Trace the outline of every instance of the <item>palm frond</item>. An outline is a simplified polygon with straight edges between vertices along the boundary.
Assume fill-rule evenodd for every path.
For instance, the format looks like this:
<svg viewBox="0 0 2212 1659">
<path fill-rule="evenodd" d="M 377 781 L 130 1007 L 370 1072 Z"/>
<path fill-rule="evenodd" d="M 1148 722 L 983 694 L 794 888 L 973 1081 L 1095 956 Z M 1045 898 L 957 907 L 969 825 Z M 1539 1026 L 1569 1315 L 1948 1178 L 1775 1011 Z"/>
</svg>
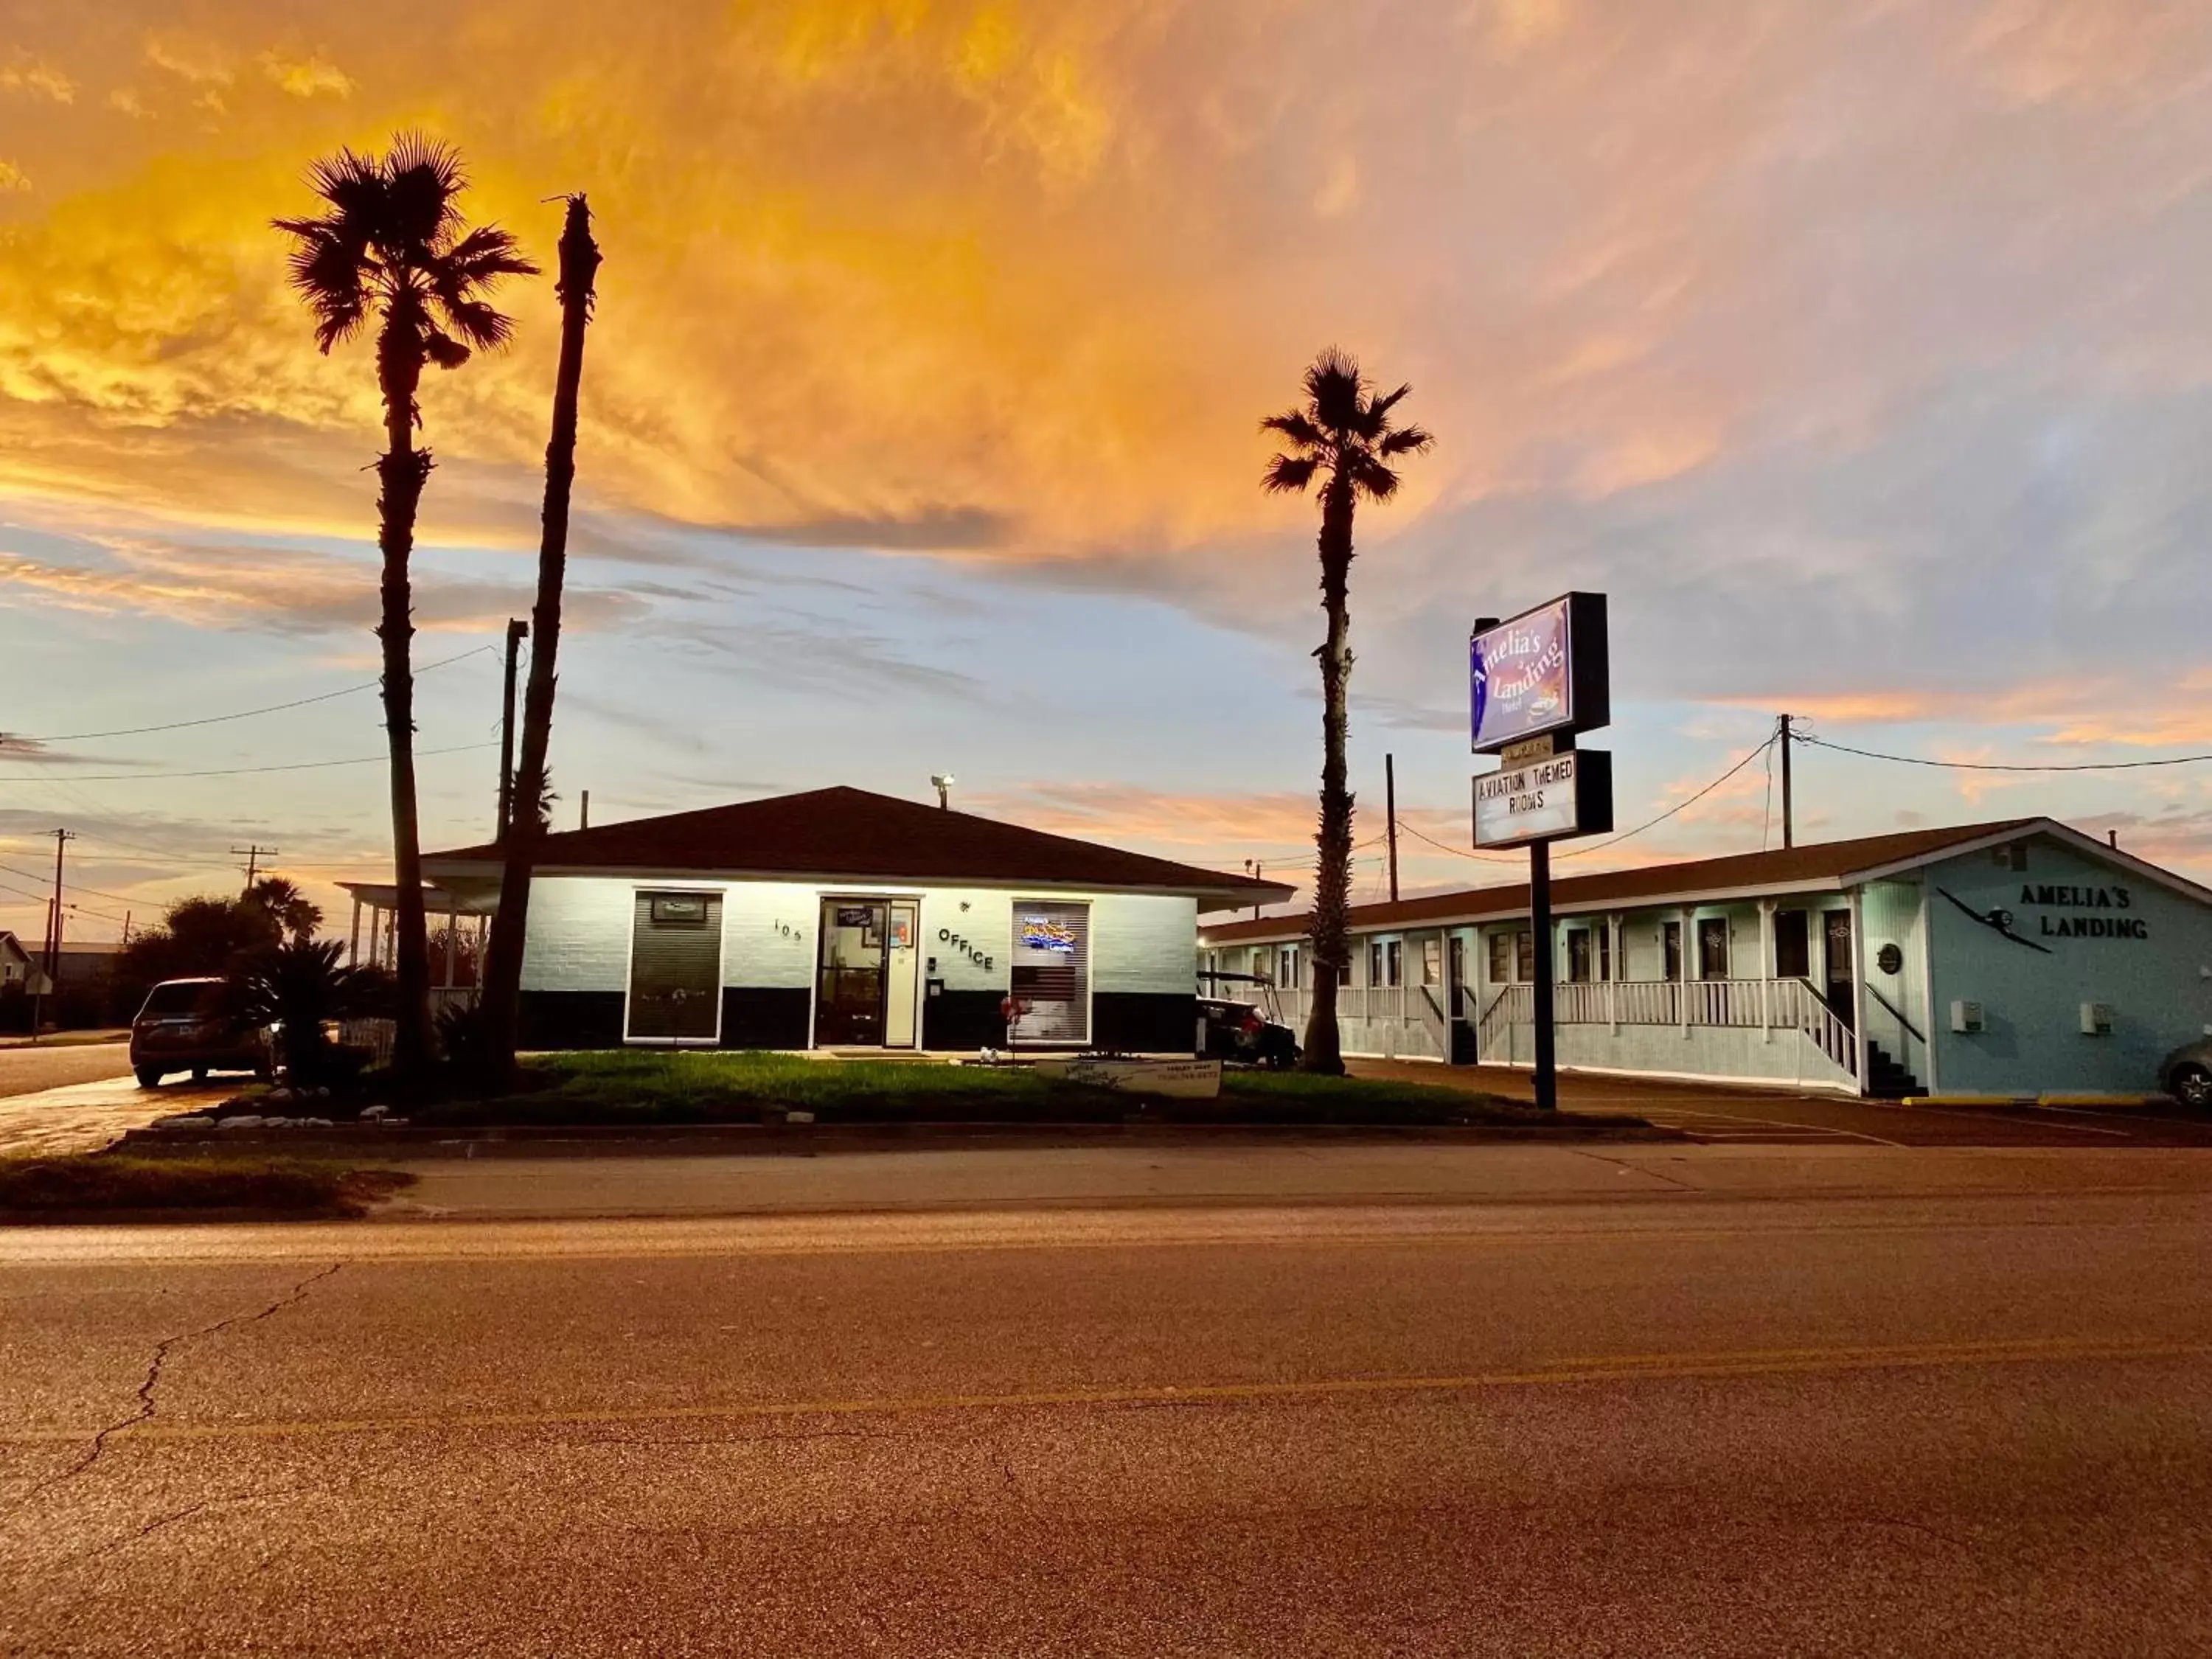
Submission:
<svg viewBox="0 0 2212 1659">
<path fill-rule="evenodd" d="M 334 155 L 319 158 L 308 167 L 307 181 L 311 188 L 342 216 L 375 218 L 382 203 L 386 183 L 383 166 L 378 160 L 344 147 Z"/>
<path fill-rule="evenodd" d="M 465 363 L 472 354 L 470 347 L 426 321 L 422 329 L 421 338 L 423 352 L 429 361 L 442 369 L 452 370 Z"/>
<path fill-rule="evenodd" d="M 451 332 L 475 349 L 489 350 L 506 345 L 513 332 L 513 320 L 487 302 L 471 298 L 441 302 L 440 311 Z"/>
<path fill-rule="evenodd" d="M 1357 430 L 1362 415 L 1366 384 L 1353 357 L 1334 345 L 1323 349 L 1304 374 L 1304 385 L 1309 398 L 1308 413 L 1320 427 L 1332 432 Z"/>
<path fill-rule="evenodd" d="M 1397 492 L 1401 480 L 1396 471 L 1370 456 L 1362 458 L 1352 470 L 1352 481 L 1355 489 L 1371 500 L 1378 502 L 1389 500 Z"/>
<path fill-rule="evenodd" d="M 1308 488 L 1319 466 L 1319 458 L 1312 456 L 1293 456 L 1279 453 L 1271 459 L 1263 474 L 1262 488 L 1272 493 L 1301 493 Z"/>
<path fill-rule="evenodd" d="M 521 254 L 519 242 L 510 233 L 497 226 L 482 226 L 470 231 L 441 256 L 438 263 L 441 271 L 451 271 L 455 280 L 465 285 L 488 285 L 503 276 L 535 276 L 540 268 Z"/>
<path fill-rule="evenodd" d="M 1425 429 L 1418 427 L 1407 427 L 1386 434 L 1376 448 L 1379 457 L 1389 458 L 1404 454 L 1425 453 L 1434 446 L 1433 435 Z"/>
<path fill-rule="evenodd" d="M 458 198 L 467 184 L 458 151 L 442 141 L 418 133 L 397 134 L 383 162 L 385 206 L 382 240 L 392 249 L 412 248 L 428 252 L 438 251 L 459 222 Z"/>
<path fill-rule="evenodd" d="M 336 215 L 328 219 L 277 220 L 275 227 L 297 239 L 289 260 L 289 278 L 316 316 L 318 347 L 325 352 L 357 330 L 365 319 L 368 302 L 367 281 L 370 267 L 368 248 L 349 222 Z"/>
<path fill-rule="evenodd" d="M 1292 410 L 1263 419 L 1261 424 L 1261 430 L 1276 432 L 1298 448 L 1319 450 L 1326 448 L 1328 442 L 1327 435 L 1304 411 Z"/>
</svg>

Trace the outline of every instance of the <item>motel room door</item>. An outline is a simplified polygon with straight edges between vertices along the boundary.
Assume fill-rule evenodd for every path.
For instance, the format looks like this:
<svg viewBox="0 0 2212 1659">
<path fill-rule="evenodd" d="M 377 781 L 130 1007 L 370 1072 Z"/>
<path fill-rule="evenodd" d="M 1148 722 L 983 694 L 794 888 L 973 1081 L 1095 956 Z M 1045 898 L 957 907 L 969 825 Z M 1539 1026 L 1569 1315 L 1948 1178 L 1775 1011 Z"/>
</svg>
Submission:
<svg viewBox="0 0 2212 1659">
<path fill-rule="evenodd" d="M 822 903 L 814 1040 L 818 1048 L 882 1047 L 886 1042 L 885 1021 L 891 902 L 882 899 L 830 897 Z"/>
<path fill-rule="evenodd" d="M 1855 1016 L 1851 915 L 1848 910 L 1830 910 L 1822 915 L 1823 940 L 1824 995 L 1831 1011 L 1847 1028 L 1852 1025 Z"/>
</svg>

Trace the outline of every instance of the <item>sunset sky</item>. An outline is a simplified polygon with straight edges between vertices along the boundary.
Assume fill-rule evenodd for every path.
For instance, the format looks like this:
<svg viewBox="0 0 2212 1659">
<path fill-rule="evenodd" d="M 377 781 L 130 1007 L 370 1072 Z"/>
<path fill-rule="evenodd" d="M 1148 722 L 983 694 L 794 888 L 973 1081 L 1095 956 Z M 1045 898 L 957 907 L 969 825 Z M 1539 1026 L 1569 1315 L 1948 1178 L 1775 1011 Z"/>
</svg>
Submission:
<svg viewBox="0 0 2212 1659">
<path fill-rule="evenodd" d="M 314 886 L 387 867 L 380 765 L 164 778 L 379 756 L 374 694 L 172 733 L 85 737 L 336 693 L 374 679 L 375 387 L 365 344 L 318 356 L 269 219 L 313 209 L 301 175 L 313 156 L 420 128 L 460 145 L 475 182 L 466 204 L 550 265 L 562 191 L 588 191 L 606 258 L 586 373 L 577 532 L 552 765 L 564 825 L 588 788 L 594 822 L 842 781 L 921 799 L 942 769 L 972 809 L 1226 867 L 1303 868 L 1319 757 L 1311 504 L 1263 497 L 1259 416 L 1287 404 L 1317 347 L 1350 348 L 1438 438 L 1395 503 L 1362 518 L 1354 582 L 1353 765 L 1363 841 L 1380 832 L 1384 752 L 1413 829 L 1455 848 L 1468 840 L 1464 640 L 1470 621 L 1582 586 L 1612 595 L 1620 816 L 1625 828 L 1696 792 L 1794 709 L 1836 742 L 1923 757 L 2076 763 L 2212 750 L 2212 5 L 2141 0 L 1408 0 L 1405 3 L 433 0 L 10 0 L 0 46 L 0 925 L 36 936 L 54 826 L 73 828 L 80 937 L 234 879 L 229 848 L 257 840 Z M 427 386 L 417 662 L 422 763 L 425 844 L 483 839 L 493 815 L 501 629 L 528 607 L 557 314 L 549 279 L 510 284 L 515 345 Z M 2212 766 L 2054 777 L 1944 772 L 1799 751 L 1802 837 L 2045 811 L 2212 880 Z M 1720 792 L 1595 864 L 1755 848 L 1775 831 L 1757 762 Z M 1408 837 L 1406 885 L 1430 889 L 1511 874 Z M 1375 896 L 1380 848 L 1364 848 L 1356 891 Z"/>
</svg>

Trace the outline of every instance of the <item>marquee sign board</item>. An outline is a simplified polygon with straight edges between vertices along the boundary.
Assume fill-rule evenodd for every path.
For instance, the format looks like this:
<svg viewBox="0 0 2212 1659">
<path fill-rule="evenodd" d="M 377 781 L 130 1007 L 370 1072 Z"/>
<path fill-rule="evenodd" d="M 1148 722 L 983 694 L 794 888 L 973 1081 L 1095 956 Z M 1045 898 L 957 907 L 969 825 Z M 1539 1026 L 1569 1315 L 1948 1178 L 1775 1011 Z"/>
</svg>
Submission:
<svg viewBox="0 0 2212 1659">
<path fill-rule="evenodd" d="M 1474 839 L 1478 848 L 1508 848 L 1565 837 L 1609 832 L 1613 823 L 1611 753 L 1604 750 L 1570 750 L 1552 757 L 1477 776 L 1474 781 Z"/>
<path fill-rule="evenodd" d="M 1493 753 L 1545 734 L 1595 730 L 1609 724 L 1609 687 L 1606 599 L 1601 593 L 1570 592 L 1508 620 L 1480 629 L 1469 638 L 1473 750 Z"/>
</svg>

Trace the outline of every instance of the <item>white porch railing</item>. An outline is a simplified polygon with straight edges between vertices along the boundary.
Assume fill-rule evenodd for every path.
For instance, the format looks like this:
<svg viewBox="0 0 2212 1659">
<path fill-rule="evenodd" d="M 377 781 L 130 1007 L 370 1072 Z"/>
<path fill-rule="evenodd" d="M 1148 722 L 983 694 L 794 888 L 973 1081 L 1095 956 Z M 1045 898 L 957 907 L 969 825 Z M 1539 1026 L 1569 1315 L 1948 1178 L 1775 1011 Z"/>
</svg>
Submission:
<svg viewBox="0 0 2212 1659">
<path fill-rule="evenodd" d="M 1554 987 L 1554 1024 L 1560 1025 L 1604 1024 L 1801 1030 L 1836 1064 L 1855 1073 L 1856 1046 L 1851 1030 L 1808 981 L 1792 979 L 1570 982 Z M 1496 988 L 1484 1005 L 1477 1031 L 1484 1053 L 1503 1044 L 1508 1026 L 1534 1023 L 1534 987 L 1521 982 Z"/>
</svg>

